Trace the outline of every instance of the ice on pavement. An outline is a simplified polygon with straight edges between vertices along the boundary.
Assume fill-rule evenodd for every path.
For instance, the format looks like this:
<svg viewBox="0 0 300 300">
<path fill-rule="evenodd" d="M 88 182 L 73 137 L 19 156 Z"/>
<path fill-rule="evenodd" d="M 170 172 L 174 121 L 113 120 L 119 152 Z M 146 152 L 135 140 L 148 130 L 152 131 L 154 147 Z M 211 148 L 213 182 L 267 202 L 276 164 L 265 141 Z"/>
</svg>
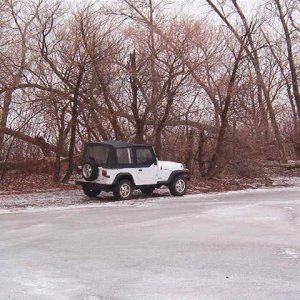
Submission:
<svg viewBox="0 0 300 300">
<path fill-rule="evenodd" d="M 290 248 L 282 248 L 281 250 L 281 254 L 289 258 L 296 259 L 300 257 L 300 250 L 297 251 L 297 250 Z"/>
<path fill-rule="evenodd" d="M 138 198 L 132 200 L 131 204 L 125 202 L 105 203 L 100 200 L 91 207 L 82 205 L 56 209 L 43 208 L 12 211 L 0 214 L 0 299 L 136 299 L 140 300 L 147 299 L 240 299 L 300 299 L 300 188 L 286 188 L 200 195 L 188 195 L 182 198 L 162 197 L 142 199 Z"/>
</svg>

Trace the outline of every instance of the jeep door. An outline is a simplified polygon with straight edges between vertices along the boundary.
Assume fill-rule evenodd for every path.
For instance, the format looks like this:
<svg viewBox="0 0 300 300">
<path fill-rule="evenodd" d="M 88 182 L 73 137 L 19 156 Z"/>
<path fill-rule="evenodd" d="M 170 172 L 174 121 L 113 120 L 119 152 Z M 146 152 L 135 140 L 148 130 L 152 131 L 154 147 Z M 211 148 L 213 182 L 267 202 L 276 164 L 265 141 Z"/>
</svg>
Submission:
<svg viewBox="0 0 300 300">
<path fill-rule="evenodd" d="M 136 165 L 137 171 L 137 180 L 136 184 L 139 185 L 149 185 L 156 184 L 158 180 L 158 169 L 157 160 L 153 150 L 152 147 L 136 147 L 135 150 Z"/>
</svg>

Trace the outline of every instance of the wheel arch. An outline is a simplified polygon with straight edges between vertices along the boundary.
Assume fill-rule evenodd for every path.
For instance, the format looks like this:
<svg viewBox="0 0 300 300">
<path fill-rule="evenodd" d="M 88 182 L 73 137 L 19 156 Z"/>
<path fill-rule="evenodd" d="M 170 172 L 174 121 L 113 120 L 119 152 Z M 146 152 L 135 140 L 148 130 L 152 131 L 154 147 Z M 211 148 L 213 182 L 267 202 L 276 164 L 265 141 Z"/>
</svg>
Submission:
<svg viewBox="0 0 300 300">
<path fill-rule="evenodd" d="M 185 169 L 183 170 L 178 170 L 172 171 L 172 172 L 169 177 L 167 182 L 169 183 L 167 184 L 170 184 L 174 178 L 180 175 L 183 175 L 186 179 L 188 181 L 190 180 L 189 171 Z"/>
<path fill-rule="evenodd" d="M 134 179 L 132 175 L 133 174 L 127 173 L 119 173 L 115 178 L 112 184 L 114 187 L 120 180 L 124 180 L 126 179 L 131 181 L 134 187 L 136 186 Z"/>
</svg>

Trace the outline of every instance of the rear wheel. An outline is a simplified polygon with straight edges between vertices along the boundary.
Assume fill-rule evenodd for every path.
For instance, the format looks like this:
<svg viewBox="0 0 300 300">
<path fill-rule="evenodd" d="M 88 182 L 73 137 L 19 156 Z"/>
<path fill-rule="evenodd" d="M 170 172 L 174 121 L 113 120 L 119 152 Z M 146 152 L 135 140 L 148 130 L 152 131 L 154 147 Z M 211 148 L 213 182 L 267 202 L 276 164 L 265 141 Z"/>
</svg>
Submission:
<svg viewBox="0 0 300 300">
<path fill-rule="evenodd" d="M 151 195 L 155 189 L 155 187 L 151 186 L 143 186 L 145 187 L 141 187 L 141 189 L 140 189 L 143 194 L 147 195 Z"/>
<path fill-rule="evenodd" d="M 125 179 L 118 182 L 113 191 L 114 195 L 115 198 L 119 200 L 128 200 L 132 198 L 133 190 L 133 186 L 130 180 Z"/>
<path fill-rule="evenodd" d="M 97 197 L 101 192 L 101 190 L 99 188 L 95 187 L 82 186 L 83 191 L 86 196 L 91 197 Z"/>
<path fill-rule="evenodd" d="M 169 187 L 170 191 L 170 193 L 174 196 L 182 196 L 186 194 L 187 188 L 187 182 L 185 177 L 181 175 L 177 176 L 176 176 L 172 181 Z"/>
</svg>

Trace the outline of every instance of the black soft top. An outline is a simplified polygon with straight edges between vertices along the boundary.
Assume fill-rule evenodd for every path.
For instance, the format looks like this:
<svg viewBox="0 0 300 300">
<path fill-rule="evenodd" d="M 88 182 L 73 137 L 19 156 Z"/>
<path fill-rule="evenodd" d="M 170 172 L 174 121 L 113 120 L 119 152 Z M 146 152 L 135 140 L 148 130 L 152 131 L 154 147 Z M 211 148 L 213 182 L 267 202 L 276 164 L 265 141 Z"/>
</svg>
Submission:
<svg viewBox="0 0 300 300">
<path fill-rule="evenodd" d="M 92 144 L 104 145 L 109 146 L 116 148 L 120 148 L 135 147 L 152 147 L 152 145 L 150 144 L 134 144 L 123 141 L 110 140 L 110 141 L 97 142 L 93 143 L 87 143 L 87 145 Z"/>
<path fill-rule="evenodd" d="M 91 160 L 95 160 L 98 164 L 100 166 L 108 168 L 113 168 L 138 167 L 136 160 L 136 151 L 133 151 L 132 153 L 133 163 L 119 163 L 118 158 L 118 149 L 130 148 L 134 150 L 141 148 L 146 148 L 150 150 L 152 156 L 151 163 L 153 163 L 157 160 L 153 149 L 151 144 L 132 144 L 124 141 L 108 140 L 110 141 L 96 142 L 86 143 L 85 146 L 81 161 L 82 164 L 86 162 Z M 120 155 L 124 155 L 124 153 L 119 153 Z M 127 151 L 124 152 L 128 153 Z"/>
</svg>

